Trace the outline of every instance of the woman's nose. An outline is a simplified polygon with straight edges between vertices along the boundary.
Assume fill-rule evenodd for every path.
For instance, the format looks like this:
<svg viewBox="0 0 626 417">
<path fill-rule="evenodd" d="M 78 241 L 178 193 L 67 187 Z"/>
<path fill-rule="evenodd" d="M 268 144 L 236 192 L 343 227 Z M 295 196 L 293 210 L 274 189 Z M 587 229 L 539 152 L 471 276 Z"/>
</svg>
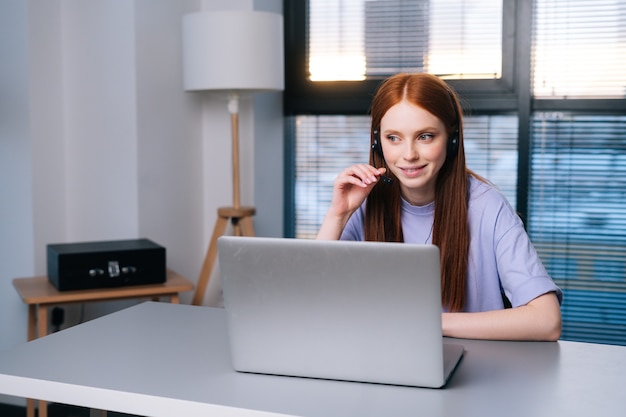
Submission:
<svg viewBox="0 0 626 417">
<path fill-rule="evenodd" d="M 407 141 L 406 144 L 406 148 L 404 151 L 404 158 L 407 160 L 413 160 L 417 159 L 419 154 L 418 153 L 417 145 L 413 142 Z"/>
</svg>

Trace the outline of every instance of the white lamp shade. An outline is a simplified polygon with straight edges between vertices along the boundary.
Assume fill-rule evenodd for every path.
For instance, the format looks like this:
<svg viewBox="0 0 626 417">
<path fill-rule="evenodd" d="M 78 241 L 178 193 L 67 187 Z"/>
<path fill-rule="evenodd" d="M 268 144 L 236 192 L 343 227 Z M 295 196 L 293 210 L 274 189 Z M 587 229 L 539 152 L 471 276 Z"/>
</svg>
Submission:
<svg viewBox="0 0 626 417">
<path fill-rule="evenodd" d="M 186 91 L 203 90 L 248 91 L 275 91 L 284 89 L 283 20 L 282 15 L 266 12 L 252 11 L 228 10 L 192 13 L 183 17 L 183 55 L 184 87 Z"/>
</svg>

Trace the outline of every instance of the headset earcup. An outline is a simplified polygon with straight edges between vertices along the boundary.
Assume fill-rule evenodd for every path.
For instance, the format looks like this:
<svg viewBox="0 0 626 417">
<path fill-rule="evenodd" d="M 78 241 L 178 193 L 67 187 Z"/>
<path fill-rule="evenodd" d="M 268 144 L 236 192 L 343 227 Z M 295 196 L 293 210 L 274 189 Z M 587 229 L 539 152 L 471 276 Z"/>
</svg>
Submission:
<svg viewBox="0 0 626 417">
<path fill-rule="evenodd" d="M 458 132 L 459 131 L 455 132 L 449 137 L 447 149 L 447 157 L 449 158 L 455 158 L 458 152 L 458 144 L 459 140 L 458 136 Z"/>
<path fill-rule="evenodd" d="M 380 135 L 378 130 L 374 130 L 374 137 L 372 145 L 372 150 L 376 153 L 382 157 L 383 157 L 382 146 L 380 140 Z"/>
</svg>

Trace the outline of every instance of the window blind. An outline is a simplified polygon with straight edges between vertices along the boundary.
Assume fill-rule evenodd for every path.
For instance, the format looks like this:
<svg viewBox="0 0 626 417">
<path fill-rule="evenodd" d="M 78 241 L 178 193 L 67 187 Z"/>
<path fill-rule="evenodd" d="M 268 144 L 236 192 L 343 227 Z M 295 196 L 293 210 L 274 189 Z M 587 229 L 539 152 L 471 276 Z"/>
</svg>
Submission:
<svg viewBox="0 0 626 417">
<path fill-rule="evenodd" d="M 468 168 L 492 182 L 505 196 L 514 208 L 516 206 L 518 155 L 518 119 L 516 115 L 477 115 L 475 116 L 464 117 L 464 144 Z"/>
<path fill-rule="evenodd" d="M 432 0 L 307 0 L 294 22 L 306 31 L 306 40 L 296 35 L 305 54 L 301 61 L 311 74 L 297 73 L 306 86 L 321 86 L 309 90 L 294 83 L 292 103 L 303 112 L 365 114 L 365 104 L 379 79 L 400 71 L 424 71 L 452 79 L 468 97 L 471 117 L 465 117 L 465 143 L 469 167 L 497 184 L 514 206 L 518 205 L 527 220 L 528 231 L 549 271 L 565 292 L 563 339 L 626 344 L 626 268 L 624 264 L 626 193 L 624 189 L 626 142 L 623 110 L 626 97 L 626 9 L 625 0 L 512 0 L 492 1 Z M 332 181 L 339 171 L 352 163 L 368 161 L 368 116 L 288 116 L 287 130 L 294 157 L 288 194 L 293 192 L 289 236 L 314 237 L 331 199 Z M 521 194 L 515 193 L 518 154 L 524 164 L 518 171 L 529 176 L 520 179 Z M 366 80 L 360 83 L 308 83 L 312 80 L 348 80 Z M 471 68 L 471 60 L 490 62 L 485 68 Z M 522 94 L 511 97 L 510 85 L 518 85 Z M 355 92 L 360 94 L 358 105 L 350 101 Z M 524 89 L 531 94 L 527 104 Z M 342 106 L 333 105 L 340 97 Z M 301 105 L 312 101 L 318 106 Z"/>
<path fill-rule="evenodd" d="M 369 78 L 383 78 L 399 72 L 427 72 L 455 79 L 498 79 L 502 73 L 502 0 L 308 0 L 308 36 L 307 40 L 310 80 L 315 81 L 359 80 Z"/>
<path fill-rule="evenodd" d="M 622 0 L 535 0 L 533 59 L 533 90 L 536 98 L 574 98 L 578 97 L 597 98 L 626 97 L 626 15 L 626 2 Z"/>
<path fill-rule="evenodd" d="M 531 123 L 531 181 L 529 197 L 529 233 L 549 272 L 564 291 L 563 316 L 563 339 L 626 345 L 626 180 L 626 116 L 618 111 L 570 112 L 559 110 L 559 104 L 573 99 L 624 98 L 626 94 L 626 3 L 622 0 L 535 0 L 532 51 L 533 96 L 538 99 L 554 99 L 553 112 L 533 112 Z"/>
<path fill-rule="evenodd" d="M 339 172 L 353 164 L 369 162 L 369 116 L 306 116 L 290 117 L 290 123 L 294 124 L 296 140 L 295 183 L 295 238 L 311 238 L 315 237 L 331 201 L 333 182 Z M 465 117 L 464 141 L 468 165 L 471 169 L 495 183 L 512 204 L 515 204 L 517 176 L 517 117 L 513 115 L 495 115 Z"/>
<path fill-rule="evenodd" d="M 340 171 L 354 164 L 369 162 L 369 116 L 346 116 L 338 115 L 322 116 L 297 116 L 289 118 L 288 122 L 295 124 L 295 238 L 315 238 L 332 198 L 333 181 Z"/>
<path fill-rule="evenodd" d="M 560 113 L 537 113 L 532 120 L 533 150 L 531 157 L 533 171 L 530 198 L 529 233 L 548 270 L 565 294 L 562 310 L 564 322 L 562 339 L 592 341 L 626 345 L 626 221 L 626 116 L 575 115 Z"/>
</svg>

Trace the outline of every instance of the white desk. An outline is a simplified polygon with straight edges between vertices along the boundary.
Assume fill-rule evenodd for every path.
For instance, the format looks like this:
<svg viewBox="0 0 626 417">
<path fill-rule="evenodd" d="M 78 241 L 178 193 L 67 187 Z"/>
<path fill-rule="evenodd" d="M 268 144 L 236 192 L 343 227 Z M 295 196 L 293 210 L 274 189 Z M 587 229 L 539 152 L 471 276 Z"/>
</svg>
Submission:
<svg viewBox="0 0 626 417">
<path fill-rule="evenodd" d="M 465 356 L 445 389 L 426 389 L 236 373 L 230 368 L 224 310 L 203 307 L 147 302 L 30 342 L 0 354 L 0 393 L 146 416 L 273 416 L 283 414 L 301 416 L 473 416 L 591 416 L 622 415 L 626 407 L 624 384 L 626 380 L 626 347 L 565 342 L 553 343 L 462 341 L 466 348 Z"/>
</svg>

